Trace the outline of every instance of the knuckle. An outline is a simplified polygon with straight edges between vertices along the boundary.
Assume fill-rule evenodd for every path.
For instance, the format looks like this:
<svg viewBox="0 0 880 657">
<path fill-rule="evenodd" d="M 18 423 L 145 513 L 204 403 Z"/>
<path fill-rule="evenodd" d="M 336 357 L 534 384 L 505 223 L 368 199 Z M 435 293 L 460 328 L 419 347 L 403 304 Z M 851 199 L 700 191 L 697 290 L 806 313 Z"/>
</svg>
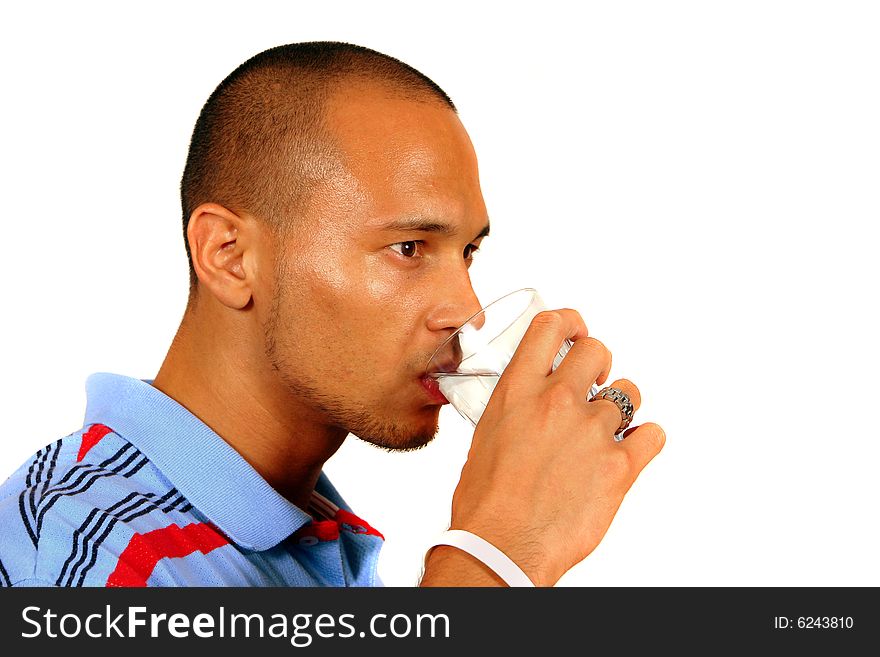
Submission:
<svg viewBox="0 0 880 657">
<path fill-rule="evenodd" d="M 588 329 L 586 323 L 581 315 L 576 309 L 566 308 L 559 311 L 567 315 L 570 315 L 573 320 L 575 324 L 579 325 L 583 330 L 585 334 L 588 334 Z"/>
<path fill-rule="evenodd" d="M 562 413 L 569 412 L 580 401 L 578 397 L 574 395 L 568 386 L 556 383 L 547 387 L 545 394 L 545 402 L 548 410 L 552 413 Z"/>
<path fill-rule="evenodd" d="M 591 354 L 591 358 L 605 358 L 606 349 L 602 343 L 595 338 L 587 336 L 581 339 L 575 343 L 574 347 L 584 351 L 586 353 Z"/>
<path fill-rule="evenodd" d="M 603 343 L 595 337 L 589 336 L 578 341 L 579 343 L 583 343 L 584 347 L 587 347 L 598 352 L 605 353 L 607 350 Z"/>
<path fill-rule="evenodd" d="M 578 322 L 584 322 L 579 312 L 572 308 L 563 308 L 556 311 L 562 314 L 571 315 Z"/>
<path fill-rule="evenodd" d="M 562 314 L 557 311 L 548 310 L 546 311 L 542 311 L 536 314 L 532 321 L 532 326 L 554 329 L 561 327 L 564 321 Z"/>
</svg>

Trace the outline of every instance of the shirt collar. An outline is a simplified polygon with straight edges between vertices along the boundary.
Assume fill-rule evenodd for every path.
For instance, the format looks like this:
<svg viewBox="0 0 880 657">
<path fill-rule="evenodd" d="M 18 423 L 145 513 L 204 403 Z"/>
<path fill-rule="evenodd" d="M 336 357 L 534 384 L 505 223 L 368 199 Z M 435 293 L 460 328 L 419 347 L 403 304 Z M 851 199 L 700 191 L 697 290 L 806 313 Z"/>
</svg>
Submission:
<svg viewBox="0 0 880 657">
<path fill-rule="evenodd" d="M 283 497 L 237 452 L 217 434 L 183 406 L 151 385 L 152 380 L 141 380 L 109 373 L 94 373 L 86 381 L 87 405 L 84 424 L 105 424 L 143 453 L 189 502 L 239 546 L 258 551 L 269 549 L 312 520 L 311 516 Z M 346 507 L 322 472 L 316 488 L 342 508 Z"/>
</svg>

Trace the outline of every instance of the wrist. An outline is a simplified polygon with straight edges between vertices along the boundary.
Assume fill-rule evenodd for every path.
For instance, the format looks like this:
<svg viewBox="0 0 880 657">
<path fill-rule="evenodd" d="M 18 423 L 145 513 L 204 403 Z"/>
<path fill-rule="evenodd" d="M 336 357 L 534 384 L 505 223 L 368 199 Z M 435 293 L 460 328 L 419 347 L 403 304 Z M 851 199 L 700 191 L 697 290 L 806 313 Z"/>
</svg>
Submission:
<svg viewBox="0 0 880 657">
<path fill-rule="evenodd" d="M 506 584 L 511 587 L 534 587 L 532 580 L 503 552 L 486 540 L 466 530 L 451 529 L 445 531 L 433 541 L 432 548 L 436 546 L 452 546 L 461 550 L 474 557 L 484 564 Z"/>
<path fill-rule="evenodd" d="M 424 571 L 418 586 L 429 587 L 503 587 L 507 584 L 489 567 L 471 554 L 453 546 L 443 545 L 436 545 L 429 549 L 425 558 Z"/>
<path fill-rule="evenodd" d="M 509 559 L 535 586 L 542 587 L 553 586 L 559 577 L 553 577 L 548 562 L 546 548 L 538 541 L 530 538 L 541 533 L 534 530 L 516 529 L 509 524 L 502 527 L 496 522 L 494 526 L 481 523 L 467 522 L 469 523 L 453 523 L 449 529 L 456 530 L 463 530 L 485 541 Z"/>
</svg>

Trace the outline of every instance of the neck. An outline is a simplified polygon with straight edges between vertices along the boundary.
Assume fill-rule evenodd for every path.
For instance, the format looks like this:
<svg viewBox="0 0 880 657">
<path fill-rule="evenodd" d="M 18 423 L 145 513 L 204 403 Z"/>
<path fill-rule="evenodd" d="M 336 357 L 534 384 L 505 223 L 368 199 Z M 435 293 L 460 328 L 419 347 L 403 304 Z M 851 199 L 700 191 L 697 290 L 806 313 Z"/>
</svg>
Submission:
<svg viewBox="0 0 880 657">
<path fill-rule="evenodd" d="M 275 489 L 304 511 L 324 464 L 341 445 L 347 435 L 345 430 L 325 424 L 315 410 L 299 402 L 278 377 L 265 356 L 262 336 L 255 335 L 246 317 L 231 315 L 206 294 L 194 308 L 189 307 L 152 385 L 185 407 L 229 444 Z"/>
</svg>

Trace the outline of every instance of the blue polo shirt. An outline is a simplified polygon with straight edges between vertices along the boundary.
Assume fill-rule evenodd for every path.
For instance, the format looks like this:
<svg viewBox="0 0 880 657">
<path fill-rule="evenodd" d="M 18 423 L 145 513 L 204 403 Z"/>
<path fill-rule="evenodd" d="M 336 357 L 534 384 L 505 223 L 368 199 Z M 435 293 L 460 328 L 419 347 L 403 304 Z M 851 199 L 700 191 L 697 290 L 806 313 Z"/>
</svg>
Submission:
<svg viewBox="0 0 880 657">
<path fill-rule="evenodd" d="M 0 486 L 0 586 L 381 586 L 376 567 L 384 537 L 367 523 L 354 515 L 324 474 L 320 475 L 308 509 L 301 509 L 282 497 L 225 441 L 189 411 L 146 381 L 100 372 L 88 377 L 85 422 L 81 429 L 41 449 Z"/>
</svg>

